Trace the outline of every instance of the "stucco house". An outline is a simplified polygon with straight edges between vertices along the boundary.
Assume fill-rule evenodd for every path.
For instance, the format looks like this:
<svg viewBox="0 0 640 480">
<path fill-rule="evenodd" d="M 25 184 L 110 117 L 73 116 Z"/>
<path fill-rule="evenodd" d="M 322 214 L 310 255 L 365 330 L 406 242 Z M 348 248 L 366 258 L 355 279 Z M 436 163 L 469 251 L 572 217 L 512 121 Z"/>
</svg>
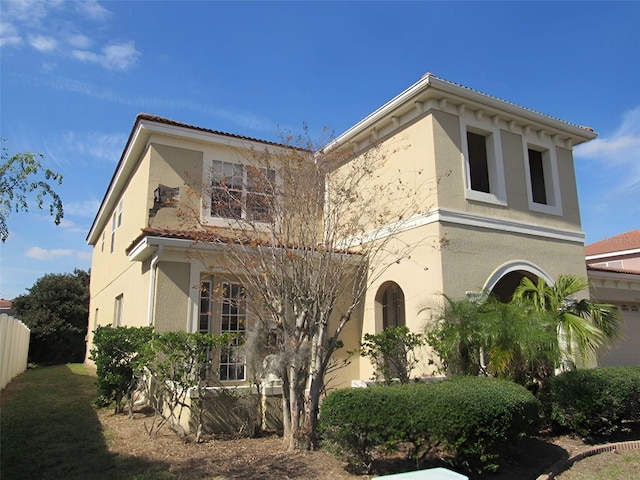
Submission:
<svg viewBox="0 0 640 480">
<path fill-rule="evenodd" d="M 343 331 L 344 351 L 354 350 L 365 333 L 377 333 L 389 324 L 404 324 L 414 331 L 421 331 L 425 320 L 418 312 L 425 302 L 440 299 L 443 293 L 455 298 L 475 291 L 488 290 L 506 300 L 524 276 L 552 281 L 562 273 L 585 277 L 584 236 L 581 226 L 572 151 L 575 146 L 597 137 L 591 129 L 578 126 L 428 74 L 332 141 L 328 149 L 348 148 L 355 160 L 376 146 L 389 147 L 394 172 L 422 172 L 426 177 L 439 179 L 426 206 L 395 230 L 399 242 L 416 245 L 424 238 L 443 239 L 444 249 L 419 244 L 409 260 L 390 266 L 371 286 L 354 321 Z M 196 243 L 182 228 L 176 206 L 190 202 L 187 186 L 193 182 L 216 183 L 212 170 L 224 171 L 229 178 L 238 178 L 236 193 L 245 203 L 236 212 L 220 211 L 213 202 L 194 206 L 204 224 L 217 226 L 229 216 L 260 215 L 259 207 L 249 201 L 251 193 L 240 179 L 247 176 L 244 152 L 284 148 L 279 144 L 198 127 L 142 113 L 136 119 L 123 152 L 86 240 L 93 246 L 89 333 L 99 325 L 153 326 L 160 331 L 175 330 L 220 332 L 245 330 L 251 326 L 252 307 L 240 297 L 242 280 L 229 281 L 190 254 L 195 247 L 213 258 L 222 254 L 204 243 Z M 241 356 L 219 358 L 220 380 L 237 386 L 249 378 Z M 335 387 L 371 377 L 372 368 L 367 358 L 355 358 L 339 375 Z M 413 374 L 429 376 L 433 368 L 424 360 Z M 215 301 L 211 291 L 217 289 L 223 298 Z M 264 174 L 277 179 L 276 167 Z"/>
<path fill-rule="evenodd" d="M 622 318 L 622 340 L 611 348 L 603 350 L 599 356 L 598 363 L 603 366 L 632 365 L 640 365 L 640 230 L 633 230 L 587 245 L 585 250 L 588 278 L 590 282 L 590 294 L 600 302 L 612 304 L 619 310 Z"/>
</svg>

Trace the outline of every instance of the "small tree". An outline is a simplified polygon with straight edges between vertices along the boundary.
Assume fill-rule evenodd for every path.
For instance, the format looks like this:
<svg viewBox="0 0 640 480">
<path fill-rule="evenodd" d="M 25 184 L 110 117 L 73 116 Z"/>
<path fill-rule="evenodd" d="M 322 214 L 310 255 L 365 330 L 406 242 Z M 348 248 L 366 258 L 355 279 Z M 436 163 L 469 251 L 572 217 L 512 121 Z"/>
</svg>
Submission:
<svg viewBox="0 0 640 480">
<path fill-rule="evenodd" d="M 482 296 L 477 299 L 465 298 L 457 301 L 445 296 L 446 303 L 443 309 L 435 314 L 426 325 L 426 343 L 432 346 L 440 360 L 442 371 L 450 375 L 488 375 L 512 380 L 526 386 L 541 385 L 559 363 L 559 351 L 554 321 L 544 312 L 537 311 L 527 304 L 515 301 L 508 303 L 502 303 L 492 296 Z"/>
<path fill-rule="evenodd" d="M 156 418 L 164 416 L 171 430 L 184 440 L 188 437 L 181 423 L 182 415 L 186 408 L 197 423 L 197 428 L 195 438 L 198 443 L 201 439 L 203 422 L 203 404 L 206 393 L 206 378 L 211 375 L 211 360 L 219 348 L 228 346 L 234 337 L 227 334 L 216 336 L 209 334 L 178 332 L 156 333 L 144 348 L 144 368 L 154 382 L 150 385 L 154 398 L 153 405 L 156 410 Z M 152 425 L 148 433 L 156 431 L 166 422 L 162 420 L 157 426 Z"/>
<path fill-rule="evenodd" d="M 385 384 L 389 384 L 395 381 L 405 384 L 409 382 L 411 372 L 417 363 L 414 349 L 424 344 L 423 335 L 411 333 L 406 326 L 391 326 L 376 335 L 366 334 L 360 348 L 360 354 L 369 358 L 375 369 L 374 377 L 377 381 L 381 376 Z"/>
<path fill-rule="evenodd" d="M 85 339 L 89 309 L 89 272 L 77 269 L 73 273 L 61 274 L 47 274 L 37 280 L 27 294 L 21 295 L 14 299 L 14 307 L 19 318 L 31 329 L 29 353 L 29 361 L 44 364 L 55 364 L 71 362 L 83 362 L 86 350 Z"/>
<path fill-rule="evenodd" d="M 584 363 L 590 358 L 596 355 L 599 349 L 604 346 L 616 342 L 620 337 L 620 317 L 613 305 L 601 303 L 587 299 L 577 299 L 575 295 L 588 289 L 588 280 L 574 275 L 560 275 L 553 285 L 549 285 L 540 277 L 536 283 L 525 277 L 514 293 L 513 297 L 515 301 L 529 302 L 538 312 L 545 312 L 552 316 L 562 349 L 564 366 L 571 367 L 571 363 Z"/>
<path fill-rule="evenodd" d="M 116 414 L 123 411 L 125 405 L 129 406 L 129 414 L 132 414 L 133 401 L 132 396 L 140 379 L 146 359 L 142 353 L 145 347 L 151 340 L 153 333 L 152 327 L 123 327 L 99 326 L 94 332 L 94 348 L 91 349 L 89 358 L 94 361 L 97 369 L 98 404 L 104 406 L 113 403 Z"/>
<path fill-rule="evenodd" d="M 253 303 L 262 306 L 266 312 L 262 320 L 271 324 L 265 330 L 275 340 L 274 362 L 283 381 L 283 408 L 284 440 L 290 449 L 314 448 L 317 444 L 316 432 L 320 398 L 325 388 L 325 375 L 340 341 L 341 333 L 359 307 L 367 290 L 390 266 L 407 258 L 415 248 L 428 242 L 427 238 L 409 244 L 398 241 L 398 235 L 415 214 L 429 209 L 427 198 L 431 191 L 433 179 L 422 181 L 421 171 L 396 171 L 388 162 L 395 147 L 374 146 L 356 155 L 345 149 L 331 146 L 320 150 L 305 138 L 283 138 L 283 145 L 270 147 L 262 151 L 237 151 L 244 161 L 244 175 L 215 168 L 204 184 L 193 185 L 193 192 L 201 201 L 194 210 L 182 212 L 187 225 L 198 230 L 197 241 L 217 244 L 224 253 L 226 264 L 216 263 L 215 269 L 226 269 L 230 277 L 243 279 Z M 201 206 L 230 221 L 231 229 L 209 230 L 200 223 Z"/>
<path fill-rule="evenodd" d="M 57 226 L 63 217 L 63 206 L 60 198 L 51 185 L 62 183 L 62 175 L 42 166 L 41 161 L 45 157 L 38 153 L 25 152 L 15 154 L 9 158 L 7 149 L 3 144 L 2 149 L 0 167 L 0 240 L 4 243 L 9 235 L 7 219 L 12 212 L 29 211 L 29 196 L 35 195 L 36 205 L 42 210 L 46 196 L 50 197 L 49 210 L 50 215 L 54 217 L 54 222 Z"/>
<path fill-rule="evenodd" d="M 484 329 L 481 313 L 482 303 L 468 298 L 456 300 L 444 295 L 445 304 L 442 308 L 426 306 L 421 309 L 421 313 L 430 313 L 425 326 L 425 339 L 427 344 L 431 346 L 439 358 L 441 372 L 451 375 L 477 375 L 481 372 L 482 366 L 481 352 L 485 343 L 482 337 Z"/>
</svg>

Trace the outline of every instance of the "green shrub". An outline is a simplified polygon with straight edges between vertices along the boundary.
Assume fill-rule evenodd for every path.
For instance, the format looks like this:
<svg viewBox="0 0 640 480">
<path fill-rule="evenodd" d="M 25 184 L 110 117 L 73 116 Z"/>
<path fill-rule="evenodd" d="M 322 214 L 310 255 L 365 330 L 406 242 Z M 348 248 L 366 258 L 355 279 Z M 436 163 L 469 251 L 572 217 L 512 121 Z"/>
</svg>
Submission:
<svg viewBox="0 0 640 480">
<path fill-rule="evenodd" d="M 411 443 L 414 447 L 410 455 L 417 460 L 436 448 L 451 456 L 451 463 L 480 471 L 497 469 L 496 461 L 505 445 L 536 431 L 538 416 L 538 402 L 528 390 L 512 382 L 480 377 L 456 377 L 429 385 L 382 386 L 365 389 L 339 390 L 331 393 L 324 401 L 320 413 L 320 431 L 326 446 L 344 456 L 353 464 L 368 469 L 376 455 L 383 451 L 394 450 L 399 443 Z"/>
<path fill-rule="evenodd" d="M 122 401 L 125 398 L 131 401 L 131 395 L 137 383 L 137 372 L 142 366 L 143 361 L 140 354 L 146 344 L 151 340 L 153 333 L 152 327 L 122 327 L 100 326 L 94 332 L 94 348 L 91 349 L 89 358 L 95 362 L 97 373 L 97 384 L 99 397 L 96 403 L 104 407 L 114 402 L 116 414 L 124 408 Z"/>
<path fill-rule="evenodd" d="M 381 376 L 385 384 L 390 384 L 397 381 L 404 384 L 409 382 L 410 374 L 417 362 L 414 352 L 415 348 L 424 344 L 423 335 L 413 333 L 405 326 L 391 326 L 376 334 L 365 334 L 360 347 L 360 355 L 368 357 L 375 369 L 374 379 L 379 380 Z"/>
<path fill-rule="evenodd" d="M 545 414 L 555 428 L 561 427 L 590 440 L 609 436 L 623 427 L 623 421 L 640 420 L 640 365 L 632 367 L 612 367 L 569 371 L 550 379 L 541 397 Z"/>
</svg>

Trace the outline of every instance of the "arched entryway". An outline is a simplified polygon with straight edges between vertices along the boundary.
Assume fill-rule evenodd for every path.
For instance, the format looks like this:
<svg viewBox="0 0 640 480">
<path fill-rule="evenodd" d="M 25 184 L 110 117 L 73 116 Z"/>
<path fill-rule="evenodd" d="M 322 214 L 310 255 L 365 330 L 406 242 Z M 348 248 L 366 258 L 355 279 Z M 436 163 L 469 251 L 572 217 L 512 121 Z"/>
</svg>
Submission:
<svg viewBox="0 0 640 480">
<path fill-rule="evenodd" d="M 398 284 L 392 281 L 387 281 L 381 285 L 376 294 L 375 301 L 376 325 L 381 326 L 383 330 L 391 326 L 405 326 L 405 304 L 404 293 Z"/>
<path fill-rule="evenodd" d="M 508 302 L 511 298 L 516 288 L 520 283 L 522 278 L 526 277 L 535 282 L 540 278 L 544 279 L 550 286 L 554 283 L 550 276 L 537 266 L 525 261 L 513 261 L 502 265 L 493 272 L 485 284 L 484 290 L 493 294 L 502 302 Z"/>
</svg>

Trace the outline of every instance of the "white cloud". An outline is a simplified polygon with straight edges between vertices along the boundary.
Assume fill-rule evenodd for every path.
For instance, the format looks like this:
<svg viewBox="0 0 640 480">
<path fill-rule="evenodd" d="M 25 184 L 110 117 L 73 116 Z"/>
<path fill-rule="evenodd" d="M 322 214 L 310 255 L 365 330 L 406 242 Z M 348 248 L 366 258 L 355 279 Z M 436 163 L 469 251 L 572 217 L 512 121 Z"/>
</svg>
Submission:
<svg viewBox="0 0 640 480">
<path fill-rule="evenodd" d="M 96 214 L 100 205 L 100 202 L 96 200 L 89 200 L 85 201 L 64 203 L 64 213 L 69 215 L 88 218 L 93 218 Z"/>
<path fill-rule="evenodd" d="M 67 249 L 44 249 L 38 246 L 29 248 L 26 252 L 27 257 L 39 260 L 53 260 L 62 257 L 70 257 L 85 260 L 89 259 L 91 256 L 90 252 Z"/>
<path fill-rule="evenodd" d="M 640 203 L 634 200 L 640 198 L 640 105 L 624 114 L 619 125 L 611 135 L 605 136 L 575 147 L 576 168 L 584 173 L 583 182 L 580 186 L 581 193 L 581 208 L 583 221 L 590 230 L 590 234 L 598 239 L 634 228 L 640 215 Z"/>
<path fill-rule="evenodd" d="M 71 46 L 76 49 L 86 49 L 91 46 L 92 42 L 90 38 L 82 34 L 77 33 L 75 34 L 71 34 L 66 38 L 66 42 Z"/>
<path fill-rule="evenodd" d="M 133 41 L 109 45 L 102 48 L 100 53 L 83 50 L 73 50 L 72 54 L 74 58 L 79 60 L 97 64 L 107 69 L 114 70 L 125 70 L 135 64 L 141 53 L 136 49 Z"/>
<path fill-rule="evenodd" d="M 95 0 L 85 0 L 72 2 L 61 0 L 2 0 L 3 10 L 0 38 L 0 46 L 10 46 L 17 47 L 24 43 L 25 36 L 30 46 L 41 52 L 57 54 L 96 64 L 110 70 L 124 71 L 135 64 L 140 55 L 133 41 L 114 42 L 104 39 L 92 38 L 82 32 L 81 25 L 87 28 L 86 19 L 103 22 L 112 18 L 114 14 Z M 105 45 L 98 51 L 93 51 L 89 48 L 96 43 Z M 92 35 L 96 35 L 106 30 L 94 30 Z"/>
<path fill-rule="evenodd" d="M 0 46 L 17 46 L 22 45 L 23 41 L 22 37 L 18 34 L 18 30 L 16 28 L 13 24 L 8 22 L 0 21 Z"/>
<path fill-rule="evenodd" d="M 105 161 L 116 163 L 120 158 L 122 151 L 127 139 L 126 135 L 120 134 L 109 134 L 97 132 L 80 133 L 74 132 L 68 132 L 62 136 L 64 144 L 62 146 L 63 150 L 71 151 L 77 154 L 88 156 Z"/>
<path fill-rule="evenodd" d="M 111 12 L 100 4 L 97 0 L 84 0 L 76 3 L 77 9 L 87 17 L 93 20 L 106 20 L 112 16 L 112 12 Z"/>
<path fill-rule="evenodd" d="M 44 52 L 50 52 L 56 49 L 57 42 L 54 38 L 41 35 L 28 35 L 28 43 L 34 48 L 39 51 Z"/>
<path fill-rule="evenodd" d="M 639 166 L 640 162 L 640 105 L 634 109 L 625 113 L 621 124 L 615 132 L 609 137 L 602 137 L 576 147 L 575 153 L 576 157 L 589 158 L 608 164 L 612 162 L 616 164 L 627 164 L 630 166 Z"/>
<path fill-rule="evenodd" d="M 51 15 L 54 10 L 62 6 L 64 2 L 63 0 L 2 0 L 5 7 L 5 13 L 6 17 L 18 20 L 32 26 L 40 25 L 42 20 Z"/>
</svg>

